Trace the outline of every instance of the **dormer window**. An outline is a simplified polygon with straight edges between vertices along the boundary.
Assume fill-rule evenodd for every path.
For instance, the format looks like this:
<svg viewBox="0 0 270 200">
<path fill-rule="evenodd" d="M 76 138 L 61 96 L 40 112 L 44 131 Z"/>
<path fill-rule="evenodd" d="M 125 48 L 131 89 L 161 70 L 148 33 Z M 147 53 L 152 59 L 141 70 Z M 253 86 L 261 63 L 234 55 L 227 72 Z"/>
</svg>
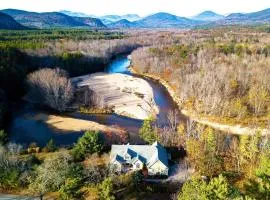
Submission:
<svg viewBox="0 0 270 200">
<path fill-rule="evenodd" d="M 125 160 L 129 160 L 130 158 L 130 156 L 129 155 L 125 155 L 124 159 L 125 157 Z"/>
</svg>

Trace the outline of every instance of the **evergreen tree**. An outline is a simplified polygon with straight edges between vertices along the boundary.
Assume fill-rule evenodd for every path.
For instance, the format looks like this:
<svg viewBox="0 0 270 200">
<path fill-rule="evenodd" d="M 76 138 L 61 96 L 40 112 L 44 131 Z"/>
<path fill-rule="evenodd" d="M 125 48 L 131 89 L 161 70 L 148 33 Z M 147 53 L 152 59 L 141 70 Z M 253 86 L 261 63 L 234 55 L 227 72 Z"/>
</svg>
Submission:
<svg viewBox="0 0 270 200">
<path fill-rule="evenodd" d="M 81 193 L 80 189 L 82 186 L 82 181 L 78 178 L 68 178 L 65 182 L 65 184 L 61 186 L 60 190 L 59 191 L 60 195 L 60 199 L 63 200 L 74 200 L 81 199 L 82 197 L 82 191 Z"/>
<path fill-rule="evenodd" d="M 249 136 L 247 135 L 241 135 L 240 138 L 239 146 L 240 156 L 240 165 L 242 165 L 247 162 L 247 161 L 249 158 L 250 153 L 249 152 Z"/>
<path fill-rule="evenodd" d="M 115 200 L 115 197 L 113 193 L 113 183 L 111 178 L 106 178 L 100 185 L 99 190 L 100 188 L 99 197 L 100 195 L 100 200 Z"/>
<path fill-rule="evenodd" d="M 86 154 L 100 153 L 103 147 L 104 142 L 102 134 L 99 132 L 88 131 L 84 133 L 84 134 L 78 141 L 72 150 L 72 154 L 76 160 L 83 160 Z"/>
<path fill-rule="evenodd" d="M 156 141 L 158 141 L 158 137 L 157 132 L 154 127 L 153 125 L 153 121 L 155 121 L 152 118 L 144 120 L 143 124 L 139 131 L 139 136 L 147 142 L 151 144 L 155 142 Z"/>
<path fill-rule="evenodd" d="M 44 147 L 44 151 L 50 152 L 54 152 L 58 149 L 57 148 L 53 140 L 54 139 L 50 139 L 45 148 Z"/>
<path fill-rule="evenodd" d="M 247 194 L 251 197 L 255 199 L 262 199 L 269 200 L 270 198 L 270 152 L 268 149 L 266 152 L 262 153 L 259 159 L 259 164 L 256 170 L 255 171 L 255 178 L 252 179 L 247 183 L 245 187 L 246 187 Z"/>
</svg>

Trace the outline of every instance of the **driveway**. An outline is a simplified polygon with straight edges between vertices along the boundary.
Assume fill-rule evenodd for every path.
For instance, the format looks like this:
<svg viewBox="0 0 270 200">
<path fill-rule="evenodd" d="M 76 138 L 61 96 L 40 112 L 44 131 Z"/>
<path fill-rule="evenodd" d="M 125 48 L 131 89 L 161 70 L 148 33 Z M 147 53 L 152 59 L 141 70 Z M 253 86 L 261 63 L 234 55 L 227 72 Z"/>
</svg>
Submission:
<svg viewBox="0 0 270 200">
<path fill-rule="evenodd" d="M 30 197 L 24 196 L 10 195 L 8 195 L 0 194 L 0 200 L 38 200 L 39 198 Z"/>
<path fill-rule="evenodd" d="M 182 183 L 186 182 L 190 177 L 191 175 L 194 171 L 192 168 L 188 168 L 187 165 L 188 164 L 184 161 L 182 160 L 178 163 L 174 164 L 169 167 L 170 168 L 169 173 L 169 177 L 165 179 L 143 179 L 148 182 L 157 183 L 161 182 L 163 183 L 167 182 Z"/>
</svg>

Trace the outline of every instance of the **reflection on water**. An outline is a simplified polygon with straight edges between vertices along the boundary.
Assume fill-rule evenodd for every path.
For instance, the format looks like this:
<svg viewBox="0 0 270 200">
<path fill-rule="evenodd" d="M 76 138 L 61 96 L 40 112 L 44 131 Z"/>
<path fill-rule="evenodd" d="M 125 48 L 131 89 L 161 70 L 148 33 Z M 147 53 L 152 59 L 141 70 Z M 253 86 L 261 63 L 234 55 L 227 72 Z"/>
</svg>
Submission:
<svg viewBox="0 0 270 200">
<path fill-rule="evenodd" d="M 64 133 L 66 134 L 60 133 L 52 129 L 42 122 L 29 118 L 25 117 L 25 115 L 34 114 L 40 112 L 28 103 L 24 103 L 19 110 L 18 108 L 14 114 L 13 120 L 10 126 L 11 141 L 20 143 L 24 144 L 28 144 L 32 142 L 35 142 L 42 146 L 46 144 L 51 138 L 59 145 L 68 145 L 73 143 L 80 137 L 82 133 L 80 132 Z M 97 122 L 101 124 L 108 125 L 117 125 L 124 128 L 128 131 L 137 133 L 142 124 L 142 121 L 125 117 L 119 116 L 115 114 L 95 114 L 91 115 L 78 113 L 72 113 L 67 115 L 75 118 L 88 120 Z M 165 88 L 161 85 L 155 81 L 146 79 L 152 87 L 154 92 L 154 98 L 156 103 L 159 107 L 160 111 L 158 118 L 159 122 L 166 123 L 166 116 L 170 109 L 171 110 L 176 109 L 176 106 Z M 125 56 L 120 56 L 111 62 L 105 70 L 106 72 L 111 73 L 119 73 L 132 74 L 128 71 L 128 67 L 130 64 L 130 60 Z"/>
</svg>

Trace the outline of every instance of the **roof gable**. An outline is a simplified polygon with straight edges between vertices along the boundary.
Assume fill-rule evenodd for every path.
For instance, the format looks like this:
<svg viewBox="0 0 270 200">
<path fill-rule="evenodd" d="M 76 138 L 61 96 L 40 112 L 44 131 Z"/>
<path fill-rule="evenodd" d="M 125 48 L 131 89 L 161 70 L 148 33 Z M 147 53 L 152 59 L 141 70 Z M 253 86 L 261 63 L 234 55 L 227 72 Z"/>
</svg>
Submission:
<svg viewBox="0 0 270 200">
<path fill-rule="evenodd" d="M 147 165 L 148 168 L 150 168 L 154 169 L 155 165 L 159 163 L 163 166 L 165 167 L 163 168 L 168 168 L 168 166 L 167 166 L 162 162 L 160 160 L 156 160 L 153 164 L 152 162 L 151 165 Z"/>
</svg>

